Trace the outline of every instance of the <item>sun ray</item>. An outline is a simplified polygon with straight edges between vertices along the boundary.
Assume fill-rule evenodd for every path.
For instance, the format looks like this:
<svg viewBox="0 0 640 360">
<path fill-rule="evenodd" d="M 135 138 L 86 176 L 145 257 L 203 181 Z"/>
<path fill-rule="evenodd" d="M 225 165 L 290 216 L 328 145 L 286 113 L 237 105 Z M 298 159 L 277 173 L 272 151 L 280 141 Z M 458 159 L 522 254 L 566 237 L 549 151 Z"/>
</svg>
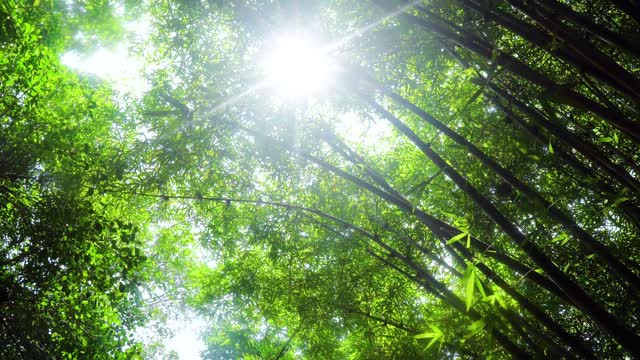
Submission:
<svg viewBox="0 0 640 360">
<path fill-rule="evenodd" d="M 266 87 L 269 83 L 265 80 L 255 83 L 245 90 L 238 94 L 231 96 L 219 103 L 214 105 L 209 108 L 205 110 L 208 114 L 213 114 L 235 104 L 240 102 L 243 98 L 256 92 Z"/>
<path fill-rule="evenodd" d="M 326 52 L 331 52 L 336 50 L 348 44 L 352 40 L 356 38 L 365 34 L 381 24 L 385 21 L 396 17 L 403 13 L 407 10 L 414 7 L 423 1 L 417 0 L 412 2 L 408 3 L 401 7 L 396 10 L 389 13 L 377 20 L 368 25 L 364 26 L 341 38 L 327 45 L 324 50 Z"/>
<path fill-rule="evenodd" d="M 365 34 L 389 19 L 395 18 L 404 12 L 422 2 L 417 0 L 409 3 L 383 16 L 379 19 L 367 25 L 362 27 L 339 39 L 326 45 L 320 47 L 312 52 L 319 56 L 327 58 L 330 54 L 346 45 L 354 39 Z M 220 103 L 206 110 L 208 114 L 212 114 L 239 102 L 245 97 L 271 86 L 276 79 L 273 74 L 252 85 L 244 91 L 238 94 L 232 96 Z M 286 71 L 286 67 L 283 66 L 281 71 Z M 299 79 L 294 80 L 299 82 Z M 281 70 L 275 70 L 277 72 Z"/>
<path fill-rule="evenodd" d="M 263 61 L 262 65 L 264 69 L 269 87 L 275 90 L 277 96 L 290 100 L 296 100 L 319 93 L 326 88 L 332 76 L 333 64 L 332 60 L 319 44 L 309 35 L 301 33 L 282 33 L 272 43 L 276 45 L 268 52 Z"/>
</svg>

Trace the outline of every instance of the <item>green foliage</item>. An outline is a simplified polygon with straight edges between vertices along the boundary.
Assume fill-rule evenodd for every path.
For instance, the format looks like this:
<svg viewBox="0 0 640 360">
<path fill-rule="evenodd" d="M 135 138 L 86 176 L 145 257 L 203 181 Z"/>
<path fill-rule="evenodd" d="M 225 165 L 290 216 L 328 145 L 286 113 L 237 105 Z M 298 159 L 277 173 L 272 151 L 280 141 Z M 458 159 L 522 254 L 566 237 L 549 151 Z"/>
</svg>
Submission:
<svg viewBox="0 0 640 360">
<path fill-rule="evenodd" d="M 128 358 L 136 349 L 130 338 L 131 333 L 143 318 L 139 285 L 146 280 L 140 217 L 127 215 L 125 203 L 94 192 L 91 188 L 105 182 L 113 183 L 123 178 L 117 174 L 118 161 L 123 145 L 113 134 L 120 115 L 108 89 L 94 88 L 78 79 L 61 66 L 49 41 L 56 28 L 47 28 L 50 14 L 42 17 L 38 10 L 6 1 L 2 6 L 5 36 L 0 51 L 0 91 L 2 102 L 0 147 L 0 232 L 3 238 L 0 247 L 0 306 L 3 318 L 0 339 L 0 357 L 5 358 Z M 43 8 L 53 3 L 40 3 Z"/>
<path fill-rule="evenodd" d="M 618 358 L 640 356 L 637 339 L 640 202 L 638 118 L 638 33 L 633 10 L 606 1 L 540 2 L 533 8 L 519 2 L 423 1 L 397 11 L 392 2 L 313 1 L 295 5 L 291 2 L 95 1 L 6 1 L 0 3 L 0 312 L 0 356 L 4 358 L 177 358 L 158 341 L 136 344 L 134 332 L 144 324 L 166 338 L 166 319 L 194 311 L 206 322 L 204 359 Z M 339 45 L 331 48 L 339 62 L 332 89 L 318 97 L 290 103 L 274 96 L 258 60 L 280 29 L 295 29 L 302 24 Z M 147 58 L 150 89 L 141 99 L 119 98 L 99 80 L 80 79 L 58 63 L 62 51 L 86 52 L 116 44 L 124 35 L 124 23 L 146 13 L 154 27 L 147 43 L 134 50 Z M 389 130 L 372 142 L 347 132 L 344 119 Z"/>
<path fill-rule="evenodd" d="M 436 326 L 434 325 L 430 325 L 430 327 L 433 332 L 428 332 L 416 335 L 414 335 L 414 338 L 419 339 L 424 339 L 426 338 L 431 339 L 427 345 L 425 349 L 425 350 L 428 349 L 434 345 L 440 340 L 441 346 L 444 340 L 444 335 L 440 329 Z"/>
</svg>

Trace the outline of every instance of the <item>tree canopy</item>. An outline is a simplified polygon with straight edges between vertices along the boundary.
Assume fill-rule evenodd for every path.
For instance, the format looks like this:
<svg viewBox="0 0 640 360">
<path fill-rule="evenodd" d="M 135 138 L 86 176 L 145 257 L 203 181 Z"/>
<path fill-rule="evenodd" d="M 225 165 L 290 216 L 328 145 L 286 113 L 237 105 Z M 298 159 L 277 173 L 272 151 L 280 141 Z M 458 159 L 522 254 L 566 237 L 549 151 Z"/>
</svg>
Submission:
<svg viewBox="0 0 640 360">
<path fill-rule="evenodd" d="M 163 344 L 176 330 L 169 319 L 194 314 L 205 323 L 203 359 L 464 359 L 487 358 L 629 359 L 640 357 L 640 10 L 636 1 L 511 0 L 227 1 L 3 0 L 0 9 L 0 357 L 8 359 L 57 358 L 177 358 Z M 143 62 L 143 95 L 120 93 L 112 82 L 68 69 L 59 59 L 69 52 L 87 55 L 125 43 Z M 148 34 L 138 39 L 129 26 L 144 17 Z"/>
</svg>

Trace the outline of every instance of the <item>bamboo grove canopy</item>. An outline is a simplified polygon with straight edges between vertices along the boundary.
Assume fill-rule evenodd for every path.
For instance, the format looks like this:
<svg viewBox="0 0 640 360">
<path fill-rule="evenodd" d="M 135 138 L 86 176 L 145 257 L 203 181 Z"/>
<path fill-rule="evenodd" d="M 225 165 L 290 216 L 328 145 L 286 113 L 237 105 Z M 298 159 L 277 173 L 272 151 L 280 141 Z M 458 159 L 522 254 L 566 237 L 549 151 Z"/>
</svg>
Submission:
<svg viewBox="0 0 640 360">
<path fill-rule="evenodd" d="M 116 1 L 1 0 L 0 9 L 0 357 L 5 359 L 176 358 L 162 343 L 177 329 L 166 319 L 192 314 L 204 322 L 202 359 L 471 359 L 480 358 L 629 359 L 640 358 L 640 6 L 637 1 L 481 0 L 246 1 L 242 0 Z M 116 92 L 113 83 L 69 70 L 59 59 L 68 52 L 84 54 L 125 44 L 144 63 L 139 82 L 146 84 L 141 96 Z M 144 18 L 146 35 L 133 33 L 126 25 Z M 140 339 L 143 332 L 154 332 L 155 339 Z"/>
</svg>

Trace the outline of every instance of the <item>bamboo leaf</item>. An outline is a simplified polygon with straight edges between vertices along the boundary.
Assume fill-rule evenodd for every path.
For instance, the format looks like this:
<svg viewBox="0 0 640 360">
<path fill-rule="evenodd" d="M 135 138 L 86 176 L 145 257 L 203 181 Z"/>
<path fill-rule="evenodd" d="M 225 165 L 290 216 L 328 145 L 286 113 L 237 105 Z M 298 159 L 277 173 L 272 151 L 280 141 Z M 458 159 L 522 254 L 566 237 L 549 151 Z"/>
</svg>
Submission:
<svg viewBox="0 0 640 360">
<path fill-rule="evenodd" d="M 465 336 L 465 338 L 470 338 L 472 337 L 481 331 L 486 327 L 486 323 L 484 319 L 480 319 L 480 320 L 475 321 L 467 328 L 468 332 Z"/>
<path fill-rule="evenodd" d="M 610 206 L 611 208 L 615 207 L 624 202 L 630 200 L 630 198 L 628 197 L 624 197 L 624 196 L 615 200 Z"/>
<path fill-rule="evenodd" d="M 473 302 L 474 289 L 475 281 L 475 269 L 474 265 L 470 265 L 467 269 L 467 273 L 465 277 L 465 298 L 466 308 L 468 312 L 471 307 Z"/>
<path fill-rule="evenodd" d="M 424 349 L 426 350 L 433 346 L 436 342 L 445 340 L 444 339 L 443 333 L 437 326 L 433 325 L 429 325 L 429 326 L 433 332 L 428 332 L 420 334 L 413 336 L 415 339 L 420 339 L 431 338 L 431 340 Z"/>
<path fill-rule="evenodd" d="M 447 243 L 447 245 L 450 245 L 461 240 L 462 239 L 469 234 L 467 232 L 463 232 L 451 238 Z"/>
<path fill-rule="evenodd" d="M 475 283 L 479 291 L 483 298 L 486 297 L 486 294 L 483 287 L 481 282 L 478 276 L 475 276 Z"/>
<path fill-rule="evenodd" d="M 570 238 L 566 233 L 562 233 L 552 239 L 551 242 L 554 243 L 560 243 L 560 245 L 565 245 L 570 239 Z"/>
<path fill-rule="evenodd" d="M 493 295 L 486 296 L 481 300 L 484 302 L 488 302 L 493 306 L 495 306 L 496 297 L 495 294 L 491 294 Z"/>
<path fill-rule="evenodd" d="M 439 340 L 439 337 L 433 337 L 431 341 L 429 342 L 425 348 L 425 350 L 430 348 L 431 347 Z"/>
<path fill-rule="evenodd" d="M 432 338 L 436 336 L 437 336 L 437 334 L 433 332 L 428 332 L 412 336 L 416 339 Z"/>
</svg>

